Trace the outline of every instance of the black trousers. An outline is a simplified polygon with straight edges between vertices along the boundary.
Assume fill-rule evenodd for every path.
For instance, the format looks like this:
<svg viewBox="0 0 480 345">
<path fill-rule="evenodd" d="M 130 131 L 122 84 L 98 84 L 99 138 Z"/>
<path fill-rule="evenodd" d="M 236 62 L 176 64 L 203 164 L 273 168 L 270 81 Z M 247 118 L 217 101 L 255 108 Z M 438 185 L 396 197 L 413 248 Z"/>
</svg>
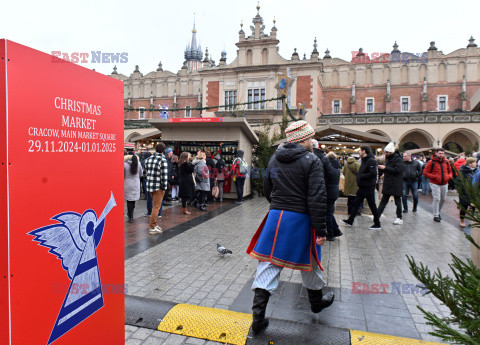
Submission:
<svg viewBox="0 0 480 345">
<path fill-rule="evenodd" d="M 378 209 L 379 217 L 382 214 L 389 200 L 392 195 L 384 194 L 383 193 Z M 402 201 L 400 196 L 394 196 L 394 199 L 396 207 L 396 212 L 397 218 L 403 219 L 402 218 Z"/>
<path fill-rule="evenodd" d="M 366 199 L 370 209 L 374 217 L 374 225 L 380 226 L 380 221 L 378 212 L 375 201 L 375 186 L 370 187 L 363 187 L 359 188 L 356 194 L 353 207 L 350 215 L 348 219 L 348 223 L 353 223 L 356 216 L 359 208 L 363 203 L 364 199 Z"/>
<path fill-rule="evenodd" d="M 198 203 L 199 207 L 201 205 L 205 205 L 206 200 L 208 195 L 208 191 L 198 190 L 197 193 L 196 199 Z"/>
<path fill-rule="evenodd" d="M 127 215 L 129 219 L 133 219 L 133 215 L 135 206 L 135 201 L 128 201 L 127 199 Z"/>
<path fill-rule="evenodd" d="M 182 204 L 182 208 L 186 208 L 187 206 L 187 202 L 189 198 L 185 197 L 182 197 L 181 200 Z"/>
</svg>

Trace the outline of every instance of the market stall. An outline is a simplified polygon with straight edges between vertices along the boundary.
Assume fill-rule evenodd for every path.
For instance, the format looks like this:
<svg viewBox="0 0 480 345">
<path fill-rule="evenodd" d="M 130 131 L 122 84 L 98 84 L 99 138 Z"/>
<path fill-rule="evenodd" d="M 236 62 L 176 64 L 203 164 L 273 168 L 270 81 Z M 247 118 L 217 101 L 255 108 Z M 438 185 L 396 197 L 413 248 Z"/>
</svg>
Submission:
<svg viewBox="0 0 480 345">
<path fill-rule="evenodd" d="M 212 118 L 183 118 L 155 119 L 149 120 L 149 123 L 161 132 L 161 139 L 165 144 L 173 149 L 175 154 L 178 155 L 185 151 L 190 152 L 194 157 L 199 150 L 214 154 L 221 152 L 222 157 L 225 162 L 228 169 L 230 169 L 238 150 L 243 150 L 245 153 L 244 158 L 250 168 L 252 165 L 252 151 L 253 145 L 258 143 L 258 138 L 244 118 L 228 118 L 214 117 Z M 227 176 L 224 185 L 224 198 L 236 198 L 235 186 L 232 180 L 231 176 Z M 248 196 L 251 192 L 250 180 L 247 178 L 244 189 L 244 196 Z"/>
</svg>

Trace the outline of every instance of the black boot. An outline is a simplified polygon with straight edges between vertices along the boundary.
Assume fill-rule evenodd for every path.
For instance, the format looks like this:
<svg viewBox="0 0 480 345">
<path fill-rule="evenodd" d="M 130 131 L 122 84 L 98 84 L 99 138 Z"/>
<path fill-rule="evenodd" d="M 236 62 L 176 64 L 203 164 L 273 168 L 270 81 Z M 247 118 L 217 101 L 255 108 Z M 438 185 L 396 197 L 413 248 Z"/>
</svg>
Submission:
<svg viewBox="0 0 480 345">
<path fill-rule="evenodd" d="M 253 301 L 253 305 L 252 307 L 253 315 L 252 330 L 254 334 L 258 334 L 262 330 L 268 326 L 269 320 L 265 318 L 265 313 L 268 302 L 270 295 L 269 291 L 262 289 L 258 288 L 254 290 L 255 294 Z"/>
<path fill-rule="evenodd" d="M 328 292 L 324 297 L 322 290 L 315 290 L 307 289 L 308 294 L 308 298 L 311 305 L 311 309 L 313 313 L 318 313 L 325 308 L 329 307 L 333 302 L 334 300 L 334 293 L 332 292 Z"/>
</svg>

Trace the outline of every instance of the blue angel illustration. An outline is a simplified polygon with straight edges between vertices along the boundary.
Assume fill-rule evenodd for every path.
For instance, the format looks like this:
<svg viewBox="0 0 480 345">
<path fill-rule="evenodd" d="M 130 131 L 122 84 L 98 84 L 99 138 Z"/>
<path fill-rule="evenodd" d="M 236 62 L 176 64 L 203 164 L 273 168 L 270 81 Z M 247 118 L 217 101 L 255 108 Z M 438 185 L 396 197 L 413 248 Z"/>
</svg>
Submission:
<svg viewBox="0 0 480 345">
<path fill-rule="evenodd" d="M 47 344 L 51 343 L 76 326 L 104 306 L 96 249 L 101 239 L 105 225 L 105 219 L 107 215 L 116 204 L 112 192 L 111 197 L 98 220 L 95 211 L 88 209 L 82 214 L 74 212 L 63 212 L 50 218 L 58 223 L 39 228 L 28 233 L 30 235 L 35 236 L 34 241 L 39 241 L 39 245 L 50 248 L 49 253 L 56 255 L 62 262 L 63 269 L 67 271 L 68 276 L 71 281 L 70 285 Z"/>
</svg>

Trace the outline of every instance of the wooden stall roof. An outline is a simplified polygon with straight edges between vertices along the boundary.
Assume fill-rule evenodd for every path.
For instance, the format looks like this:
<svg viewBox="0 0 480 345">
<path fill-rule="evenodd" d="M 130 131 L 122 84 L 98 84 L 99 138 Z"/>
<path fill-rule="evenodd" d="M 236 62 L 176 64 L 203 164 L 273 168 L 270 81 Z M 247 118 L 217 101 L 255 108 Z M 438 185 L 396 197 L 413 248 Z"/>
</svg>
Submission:
<svg viewBox="0 0 480 345">
<path fill-rule="evenodd" d="M 258 138 L 257 136 L 248 123 L 245 118 L 220 118 L 217 117 L 213 118 L 183 118 L 161 119 L 150 119 L 149 123 L 160 131 L 164 128 L 176 128 L 183 127 L 181 128 L 189 127 L 209 129 L 219 129 L 227 127 L 240 127 L 252 144 L 258 144 Z M 135 137 L 136 140 L 139 137 Z M 216 139 L 213 136 L 212 139 Z"/>
<path fill-rule="evenodd" d="M 328 125 L 315 128 L 315 134 L 314 138 L 321 144 L 340 143 L 347 145 L 358 145 L 366 144 L 374 146 L 382 146 L 387 144 L 390 142 L 389 138 L 383 136 L 360 131 L 336 125 Z M 286 142 L 287 141 L 284 139 L 275 142 L 274 147 Z"/>
<path fill-rule="evenodd" d="M 140 141 L 145 140 L 157 139 L 161 137 L 161 131 L 160 131 L 157 129 L 154 130 L 143 135 L 138 135 L 132 138 L 131 137 L 131 141 L 136 142 Z"/>
<path fill-rule="evenodd" d="M 437 147 L 429 147 L 425 148 L 422 148 L 409 150 L 405 151 L 411 154 L 415 154 L 430 151 L 435 151 L 439 148 Z M 459 154 L 451 151 L 445 150 L 445 154 L 446 153 L 453 156 L 457 156 Z"/>
</svg>

